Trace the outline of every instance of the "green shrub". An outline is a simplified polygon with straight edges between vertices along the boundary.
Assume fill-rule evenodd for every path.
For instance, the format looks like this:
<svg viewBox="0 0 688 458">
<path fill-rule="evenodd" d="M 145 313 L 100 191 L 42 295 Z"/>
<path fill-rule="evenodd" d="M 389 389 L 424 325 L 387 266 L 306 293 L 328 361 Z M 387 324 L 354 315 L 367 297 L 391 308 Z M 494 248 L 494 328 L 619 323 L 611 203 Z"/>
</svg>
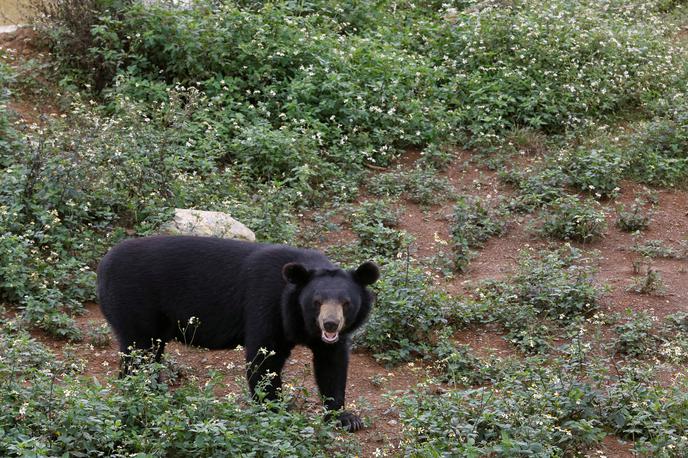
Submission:
<svg viewBox="0 0 688 458">
<path fill-rule="evenodd" d="M 631 146 L 629 153 L 630 160 L 629 169 L 630 176 L 644 183 L 662 186 L 685 186 L 688 170 L 688 97 L 680 93 L 670 97 L 671 102 L 657 112 L 657 116 L 650 121 L 642 124 L 637 128 L 637 133 L 630 137 Z M 683 86 L 686 80 L 684 76 Z"/>
<path fill-rule="evenodd" d="M 604 5 L 594 1 L 571 2 L 534 0 L 505 3 L 489 8 L 475 7 L 458 14 L 455 20 L 438 30 L 438 36 L 424 48 L 437 49 L 441 44 L 443 53 L 436 57 L 438 63 L 444 61 L 457 70 L 448 85 L 454 93 L 447 98 L 453 105 L 463 109 L 464 122 L 475 135 L 474 141 L 489 139 L 488 133 L 522 126 L 548 132 L 561 130 L 639 103 L 641 94 L 659 90 L 662 84 L 673 80 L 675 64 L 681 60 L 681 54 L 659 38 L 664 31 L 657 16 L 657 11 L 643 2 L 615 2 Z"/>
<path fill-rule="evenodd" d="M 646 267 L 642 277 L 637 277 L 633 279 L 633 283 L 627 290 L 640 294 L 657 295 L 662 295 L 666 293 L 666 287 L 663 281 L 661 274 L 649 264 Z"/>
<path fill-rule="evenodd" d="M 401 170 L 373 175 L 370 179 L 367 188 L 373 195 L 380 196 L 395 197 L 403 195 L 412 202 L 425 206 L 438 204 L 450 197 L 453 193 L 453 189 L 450 182 L 445 178 L 437 176 L 437 171 L 431 168 L 426 168 L 419 167 L 407 172 Z"/>
<path fill-rule="evenodd" d="M 476 248 L 481 248 L 489 238 L 503 234 L 506 229 L 506 220 L 507 213 L 502 206 L 494 206 L 478 197 L 464 196 L 459 199 L 454 207 L 451 230 L 455 270 L 464 271 L 474 254 L 472 250 Z"/>
<path fill-rule="evenodd" d="M 680 365 L 685 364 L 688 360 L 688 314 L 684 312 L 679 312 L 674 314 L 667 316 L 660 329 L 660 337 L 662 341 L 659 351 L 659 355 L 673 364 Z"/>
<path fill-rule="evenodd" d="M 602 290 L 594 283 L 594 271 L 579 251 L 571 247 L 564 247 L 555 251 L 544 251 L 538 254 L 527 251 L 522 251 L 516 274 L 504 281 L 495 281 L 484 284 L 478 291 L 481 300 L 491 305 L 489 312 L 491 319 L 500 323 L 508 330 L 506 338 L 524 352 L 531 353 L 539 353 L 549 349 L 551 337 L 560 325 L 572 324 L 589 315 L 599 308 L 599 298 Z"/>
<path fill-rule="evenodd" d="M 683 456 L 688 450 L 685 420 L 688 410 L 685 380 L 679 381 L 672 386 L 664 386 L 655 382 L 657 374 L 650 369 L 640 368 L 621 369 L 614 377 L 607 371 L 608 361 L 591 358 L 586 354 L 587 363 L 580 365 L 580 355 L 552 359 L 530 358 L 513 367 L 491 386 L 471 389 L 436 392 L 421 387 L 401 396 L 396 392 L 393 401 L 400 411 L 403 439 L 400 446 L 405 454 L 416 456 L 514 456 L 518 455 L 547 456 L 575 456 L 587 454 L 611 432 L 634 443 L 633 451 L 648 456 Z"/>
<path fill-rule="evenodd" d="M 685 420 L 688 411 L 688 391 L 684 380 L 672 386 L 663 386 L 655 382 L 654 374 L 645 370 L 626 370 L 617 382 L 610 386 L 604 411 L 607 417 L 606 422 L 614 433 L 625 439 L 635 441 L 634 451 L 649 456 L 684 456 L 688 451 L 687 430 Z"/>
<path fill-rule="evenodd" d="M 91 321 L 88 328 L 87 335 L 87 339 L 90 344 L 97 348 L 104 348 L 109 346 L 111 342 L 110 329 L 108 325 L 104 323 L 98 324 L 95 322 Z"/>
<path fill-rule="evenodd" d="M 647 204 L 641 199 L 635 199 L 629 210 L 627 210 L 625 206 L 621 205 L 617 208 L 617 213 L 618 217 L 615 225 L 621 230 L 627 232 L 633 232 L 645 230 L 650 225 L 652 214 L 652 210 L 645 211 L 643 207 Z"/>
<path fill-rule="evenodd" d="M 363 203 L 350 214 L 350 221 L 352 229 L 358 237 L 360 246 L 368 256 L 375 256 L 392 258 L 404 251 L 412 241 L 412 237 L 404 231 L 397 229 L 399 215 L 397 210 L 393 209 L 390 201 L 382 200 L 370 200 Z"/>
<path fill-rule="evenodd" d="M 575 196 L 564 196 L 553 201 L 546 206 L 540 219 L 541 225 L 539 230 L 544 235 L 561 239 L 589 243 L 597 240 L 603 236 L 607 227 L 604 212 L 594 200 L 590 199 L 582 200 Z"/>
<path fill-rule="evenodd" d="M 418 389 L 406 396 L 397 397 L 393 400 L 400 410 L 402 429 L 405 439 L 402 443 L 405 453 L 421 456 L 507 456 L 522 455 L 545 456 L 565 456 L 575 451 L 581 451 L 603 439 L 605 435 L 602 422 L 597 413 L 603 399 L 591 383 L 578 379 L 572 374 L 540 366 L 541 361 L 533 359 L 524 362 L 522 366 L 490 387 L 450 391 L 439 395 Z"/>
<path fill-rule="evenodd" d="M 11 120 L 8 115 L 7 102 L 11 93 L 9 89 L 9 85 L 15 78 L 14 73 L 9 66 L 4 61 L 5 56 L 4 51 L 0 50 L 0 167 L 6 166 L 4 158 L 16 138 L 16 133 L 11 125 Z"/>
<path fill-rule="evenodd" d="M 404 261 L 393 261 L 383 266 L 383 273 L 375 288 L 377 295 L 376 303 L 369 320 L 362 332 L 355 339 L 358 345 L 371 351 L 376 359 L 387 364 L 395 364 L 413 359 L 423 355 L 430 354 L 436 332 L 440 326 L 447 324 L 447 316 L 452 304 L 451 298 L 433 287 L 430 277 L 419 267 L 411 264 L 410 260 Z"/>
<path fill-rule="evenodd" d="M 655 353 L 657 349 L 658 339 L 652 332 L 653 324 L 653 320 L 651 316 L 644 312 L 640 312 L 624 323 L 618 325 L 614 328 L 618 336 L 615 343 L 615 351 L 624 355 L 634 357 L 649 356 Z"/>
<path fill-rule="evenodd" d="M 485 383 L 488 379 L 491 368 L 483 364 L 480 359 L 473 355 L 472 348 L 468 345 L 458 345 L 452 342 L 450 332 L 445 332 L 440 334 L 438 343 L 433 351 L 433 355 L 436 359 L 435 366 L 439 374 L 439 380 L 450 385 L 473 385 Z"/>
<path fill-rule="evenodd" d="M 564 169 L 570 179 L 571 184 L 579 190 L 590 194 L 598 199 L 606 199 L 614 197 L 618 194 L 620 183 L 625 171 L 622 152 L 615 148 L 607 147 L 600 150 L 596 149 L 578 148 L 565 159 Z"/>
<path fill-rule="evenodd" d="M 168 103 L 159 104 L 153 112 L 143 112 L 138 105 L 122 99 L 118 101 L 116 113 L 108 117 L 100 110 L 75 104 L 73 112 L 62 120 L 54 120 L 25 134 L 3 158 L 7 165 L 0 177 L 0 298 L 19 306 L 25 319 L 53 334 L 72 339 L 81 338 L 68 315 L 81 308 L 82 303 L 95 297 L 93 269 L 106 250 L 123 237 L 125 228 L 144 235 L 153 232 L 159 224 L 170 217 L 171 209 L 192 207 L 229 212 L 252 228 L 260 239 L 284 242 L 293 238 L 294 228 L 292 210 L 300 198 L 296 190 L 283 189 L 275 184 L 253 183 L 238 170 L 218 168 L 222 147 L 213 133 L 195 133 L 193 118 L 207 112 L 207 101 L 194 91 L 170 92 Z"/>
<path fill-rule="evenodd" d="M 530 304 L 542 313 L 552 318 L 572 320 L 588 315 L 599 307 L 599 299 L 602 289 L 594 283 L 594 269 L 589 266 L 589 259 L 584 258 L 581 252 L 569 246 L 548 252 L 544 251 L 535 256 L 527 252 L 522 253 L 517 272 L 512 281 L 515 287 L 520 302 Z"/>
<path fill-rule="evenodd" d="M 530 171 L 522 172 L 514 169 L 500 174 L 500 177 L 503 181 L 516 187 L 517 195 L 508 205 L 513 209 L 520 212 L 531 212 L 565 195 L 565 187 L 569 181 L 568 176 L 558 167 L 546 167 L 535 172 Z"/>
<path fill-rule="evenodd" d="M 0 365 L 0 398 L 3 402 L 0 424 L 4 432 L 0 438 L 0 453 L 6 456 L 21 455 L 53 456 L 82 454 L 86 456 L 143 454 L 150 456 L 236 456 L 248 454 L 267 456 L 344 456 L 353 453 L 352 442 L 335 432 L 334 425 L 324 422 L 322 413 L 311 414 L 287 408 L 290 394 L 285 394 L 286 400 L 264 404 L 245 402 L 238 396 L 217 397 L 213 391 L 223 385 L 217 373 L 204 387 L 189 383 L 172 391 L 156 381 L 157 365 L 145 365 L 134 375 L 102 384 L 93 378 L 83 378 L 66 371 L 67 365 L 58 361 L 25 333 L 8 338 L 3 329 Z"/>
<path fill-rule="evenodd" d="M 639 242 L 633 245 L 632 250 L 644 257 L 651 258 L 684 258 L 688 253 L 688 246 L 683 242 L 678 250 L 674 248 L 666 245 L 664 241 L 660 240 L 647 240 L 644 242 Z"/>
</svg>

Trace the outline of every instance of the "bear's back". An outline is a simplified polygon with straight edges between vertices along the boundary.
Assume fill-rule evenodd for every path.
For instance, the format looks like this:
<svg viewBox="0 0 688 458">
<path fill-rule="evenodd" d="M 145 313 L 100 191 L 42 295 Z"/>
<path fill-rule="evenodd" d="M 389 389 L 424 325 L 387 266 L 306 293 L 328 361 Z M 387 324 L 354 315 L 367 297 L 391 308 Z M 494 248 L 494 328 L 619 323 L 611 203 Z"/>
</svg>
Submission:
<svg viewBox="0 0 688 458">
<path fill-rule="evenodd" d="M 157 236 L 124 241 L 110 250 L 98 266 L 98 293 L 102 311 L 114 328 L 131 328 L 137 321 L 149 328 L 166 328 L 165 338 L 171 338 L 194 317 L 201 322 L 194 344 L 210 348 L 222 348 L 243 342 L 246 322 L 260 317 L 266 321 L 281 320 L 280 304 L 285 284 L 282 275 L 282 267 L 289 262 L 301 262 L 314 267 L 332 266 L 324 255 L 316 251 L 291 247 L 206 237 L 174 236 Z"/>
</svg>

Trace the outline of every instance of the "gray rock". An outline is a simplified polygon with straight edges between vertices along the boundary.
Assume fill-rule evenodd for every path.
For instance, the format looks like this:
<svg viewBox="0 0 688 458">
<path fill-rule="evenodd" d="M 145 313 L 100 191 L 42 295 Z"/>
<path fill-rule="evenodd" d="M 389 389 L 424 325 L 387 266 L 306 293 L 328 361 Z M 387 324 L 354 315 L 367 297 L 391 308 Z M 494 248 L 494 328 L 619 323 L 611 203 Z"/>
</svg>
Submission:
<svg viewBox="0 0 688 458">
<path fill-rule="evenodd" d="M 255 241 L 255 234 L 243 224 L 225 213 L 219 212 L 188 209 L 175 209 L 175 214 L 173 220 L 162 225 L 159 231 L 164 234 L 176 235 L 214 236 L 215 237 L 237 239 L 251 241 Z"/>
<path fill-rule="evenodd" d="M 11 33 L 16 31 L 20 28 L 24 26 L 22 25 L 4 25 L 0 26 L 0 33 Z"/>
</svg>

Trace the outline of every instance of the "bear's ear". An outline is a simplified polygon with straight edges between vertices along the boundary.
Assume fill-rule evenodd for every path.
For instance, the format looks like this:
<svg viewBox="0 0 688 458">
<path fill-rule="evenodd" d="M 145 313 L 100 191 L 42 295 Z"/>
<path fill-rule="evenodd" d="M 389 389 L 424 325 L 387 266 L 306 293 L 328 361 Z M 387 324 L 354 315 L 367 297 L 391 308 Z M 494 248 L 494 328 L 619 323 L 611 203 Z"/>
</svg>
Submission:
<svg viewBox="0 0 688 458">
<path fill-rule="evenodd" d="M 355 279 L 360 283 L 364 285 L 370 285 L 374 283 L 379 279 L 380 273 L 379 269 L 377 265 L 371 261 L 366 261 L 357 268 L 353 274 Z"/>
<path fill-rule="evenodd" d="M 286 282 L 291 283 L 297 285 L 302 285 L 308 282 L 311 275 L 309 271 L 301 264 L 297 263 L 288 263 L 283 266 L 282 273 L 283 277 Z"/>
</svg>

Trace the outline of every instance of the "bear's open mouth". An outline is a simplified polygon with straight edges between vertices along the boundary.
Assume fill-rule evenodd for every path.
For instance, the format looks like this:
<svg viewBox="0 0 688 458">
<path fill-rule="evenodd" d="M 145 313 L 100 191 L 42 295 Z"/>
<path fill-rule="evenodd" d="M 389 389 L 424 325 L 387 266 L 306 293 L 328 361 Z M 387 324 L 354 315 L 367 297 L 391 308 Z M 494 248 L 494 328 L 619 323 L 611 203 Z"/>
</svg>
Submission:
<svg viewBox="0 0 688 458">
<path fill-rule="evenodd" d="M 339 337 L 339 333 L 337 332 L 332 332 L 322 331 L 322 335 L 321 337 L 324 342 L 329 343 L 333 343 L 337 342 Z"/>
</svg>

